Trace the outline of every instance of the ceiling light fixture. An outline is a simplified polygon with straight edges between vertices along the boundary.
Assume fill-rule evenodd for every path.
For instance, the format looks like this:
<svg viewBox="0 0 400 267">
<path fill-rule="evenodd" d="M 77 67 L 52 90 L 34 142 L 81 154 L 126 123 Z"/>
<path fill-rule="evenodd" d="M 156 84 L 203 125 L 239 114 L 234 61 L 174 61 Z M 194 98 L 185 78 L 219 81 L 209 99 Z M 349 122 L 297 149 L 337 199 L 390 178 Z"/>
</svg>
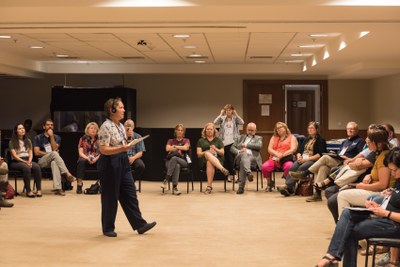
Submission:
<svg viewBox="0 0 400 267">
<path fill-rule="evenodd" d="M 62 54 L 56 54 L 56 57 L 59 58 L 68 58 L 69 56 L 70 55 Z"/>
<path fill-rule="evenodd" d="M 290 56 L 295 57 L 304 57 L 311 56 L 314 54 L 310 53 L 294 53 L 290 54 Z"/>
<path fill-rule="evenodd" d="M 286 60 L 283 62 L 288 63 L 301 63 L 305 61 L 303 60 Z"/>
<path fill-rule="evenodd" d="M 307 71 L 307 68 L 306 64 L 304 64 L 302 70 L 303 72 Z"/>
<path fill-rule="evenodd" d="M 199 58 L 204 57 L 200 54 L 194 53 L 190 55 L 189 54 L 188 58 Z"/>
<path fill-rule="evenodd" d="M 347 45 L 345 41 L 341 41 L 339 47 L 338 51 L 342 50 L 342 49 L 346 48 Z"/>
<path fill-rule="evenodd" d="M 176 34 L 172 36 L 175 38 L 181 38 L 185 39 L 190 37 L 190 35 L 188 34 Z"/>
<path fill-rule="evenodd" d="M 312 66 L 313 66 L 317 65 L 317 62 L 315 58 L 314 58 L 312 62 Z"/>
<path fill-rule="evenodd" d="M 369 31 L 362 31 L 361 33 L 360 31 L 359 38 L 361 38 L 369 34 L 371 32 Z"/>
<path fill-rule="evenodd" d="M 0 39 L 9 39 L 13 37 L 6 35 L 0 35 Z"/>
<path fill-rule="evenodd" d="M 206 61 L 202 60 L 197 60 L 193 62 L 200 64 L 206 63 Z"/>
<path fill-rule="evenodd" d="M 324 52 L 323 59 L 324 60 L 330 57 L 330 55 L 328 51 L 327 50 Z"/>
<path fill-rule="evenodd" d="M 186 45 L 184 46 L 183 47 L 183 48 L 188 49 L 194 49 L 197 47 L 193 45 Z"/>
<path fill-rule="evenodd" d="M 41 46 L 31 46 L 28 48 L 35 49 L 42 49 L 45 47 Z"/>
<path fill-rule="evenodd" d="M 297 47 L 304 48 L 320 48 L 326 46 L 323 44 L 310 44 L 308 45 L 300 45 Z"/>
</svg>

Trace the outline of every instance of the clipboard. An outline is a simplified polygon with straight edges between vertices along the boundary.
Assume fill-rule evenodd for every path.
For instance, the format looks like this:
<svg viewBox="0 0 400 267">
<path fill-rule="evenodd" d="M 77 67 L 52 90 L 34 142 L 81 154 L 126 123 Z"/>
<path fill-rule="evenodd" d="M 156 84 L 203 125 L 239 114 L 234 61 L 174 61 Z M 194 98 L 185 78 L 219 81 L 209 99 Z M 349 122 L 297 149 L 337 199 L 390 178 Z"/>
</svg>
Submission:
<svg viewBox="0 0 400 267">
<path fill-rule="evenodd" d="M 128 143 L 129 146 L 133 146 L 138 143 L 149 137 L 151 135 L 145 135 L 147 136 L 143 136 L 143 137 L 132 140 L 130 143 Z"/>
</svg>

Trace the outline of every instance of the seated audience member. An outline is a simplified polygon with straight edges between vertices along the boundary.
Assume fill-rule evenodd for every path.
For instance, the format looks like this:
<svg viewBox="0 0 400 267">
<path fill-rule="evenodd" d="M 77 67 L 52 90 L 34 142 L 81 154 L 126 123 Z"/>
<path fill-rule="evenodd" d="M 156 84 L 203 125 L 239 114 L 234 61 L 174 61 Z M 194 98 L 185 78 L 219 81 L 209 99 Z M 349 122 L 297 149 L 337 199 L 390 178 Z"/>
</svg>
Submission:
<svg viewBox="0 0 400 267">
<path fill-rule="evenodd" d="M 383 124 L 388 133 L 389 138 L 388 138 L 390 146 L 390 148 L 399 147 L 400 145 L 399 141 L 396 137 L 395 131 L 393 126 L 391 124 L 387 123 L 385 124 Z"/>
<path fill-rule="evenodd" d="M 4 199 L 3 194 L 4 193 L 8 185 L 8 166 L 7 164 L 1 156 L 0 159 L 0 207 L 13 207 L 14 205 L 14 204 L 9 202 Z"/>
<path fill-rule="evenodd" d="M 297 171 L 301 171 L 306 170 L 322 156 L 322 153 L 326 153 L 326 142 L 319 134 L 319 124 L 316 122 L 309 122 L 307 130 L 308 132 L 308 136 L 302 143 L 299 147 L 297 151 L 296 160 L 289 170 L 290 171 L 286 178 L 284 186 L 278 187 L 278 191 L 285 196 L 289 196 L 295 193 L 295 189 L 297 181 L 290 176 L 290 172 Z"/>
<path fill-rule="evenodd" d="M 357 257 L 358 241 L 363 239 L 375 237 L 376 238 L 391 238 L 400 235 L 400 153 L 400 149 L 396 148 L 388 153 L 381 153 L 377 161 L 381 161 L 381 155 L 385 155 L 384 162 L 384 166 L 390 170 L 391 174 L 396 180 L 393 188 L 381 192 L 385 197 L 381 205 L 370 199 L 364 199 L 363 205 L 370 211 L 357 211 L 346 208 L 343 212 L 340 219 L 337 224 L 331 240 L 326 255 L 320 261 L 317 266 L 319 267 L 328 266 L 337 266 L 337 264 L 343 257 L 343 266 L 350 267 L 357 267 Z M 387 266 L 398 266 L 396 263 Z"/>
<path fill-rule="evenodd" d="M 348 138 L 340 145 L 339 153 L 333 156 L 329 155 L 324 155 L 315 163 L 310 167 L 306 170 L 302 171 L 291 172 L 290 175 L 293 178 L 299 180 L 304 179 L 308 175 L 312 173 L 314 174 L 314 183 L 321 182 L 326 178 L 327 178 L 332 168 L 340 165 L 346 160 L 350 159 L 354 157 L 361 152 L 364 146 L 365 142 L 362 138 L 358 136 L 358 125 L 354 122 L 348 122 L 346 129 Z M 313 196 L 312 196 L 305 201 L 309 202 L 322 201 L 321 193 L 321 189 L 316 189 Z"/>
<path fill-rule="evenodd" d="M 355 184 L 353 189 L 343 190 L 339 192 L 337 198 L 339 219 L 344 208 L 352 206 L 363 206 L 365 201 L 368 197 L 393 185 L 394 181 L 394 178 L 390 176 L 390 169 L 384 165 L 384 161 L 385 155 L 389 153 L 388 134 L 384 127 L 382 126 L 378 129 L 371 130 L 368 134 L 367 142 L 370 150 L 374 152 L 378 155 L 370 174 L 365 176 L 362 182 Z"/>
<path fill-rule="evenodd" d="M 224 147 L 223 143 L 217 136 L 217 131 L 213 123 L 207 123 L 204 127 L 202 131 L 202 137 L 198 140 L 197 145 L 197 155 L 199 159 L 199 165 L 201 170 L 205 168 L 207 179 L 207 185 L 206 189 L 204 193 L 209 195 L 212 191 L 212 183 L 214 178 L 215 172 L 215 168 L 221 171 L 225 176 L 229 176 L 229 171 L 223 167 L 222 163 L 224 159 Z"/>
<path fill-rule="evenodd" d="M 235 157 L 235 165 L 239 167 L 239 188 L 236 194 L 243 194 L 246 180 L 253 181 L 253 175 L 251 170 L 251 166 L 257 166 L 260 170 L 262 165 L 262 160 L 260 152 L 262 148 L 262 136 L 256 135 L 256 124 L 251 122 L 247 125 L 246 130 L 247 135 L 241 135 L 238 140 L 237 138 L 231 148 L 231 152 Z"/>
<path fill-rule="evenodd" d="M 32 198 L 36 196 L 41 197 L 42 196 L 41 187 L 41 169 L 38 163 L 32 161 L 33 157 L 33 148 L 32 143 L 30 139 L 26 137 L 24 125 L 22 123 L 18 123 L 14 128 L 13 132 L 12 137 L 9 143 L 9 147 L 11 155 L 12 160 L 10 164 L 10 168 L 19 170 L 23 172 L 24 187 L 26 191 L 26 196 Z M 33 174 L 35 184 L 37 189 L 36 194 L 32 192 L 30 182 L 32 174 Z"/>
<path fill-rule="evenodd" d="M 64 161 L 59 154 L 59 147 L 61 143 L 61 139 L 59 135 L 54 134 L 53 127 L 54 129 L 54 122 L 50 119 L 46 119 L 43 125 L 44 132 L 40 134 L 35 137 L 34 142 L 34 151 L 35 155 L 39 158 L 38 163 L 41 168 L 51 168 L 52 172 L 53 184 L 53 188 L 56 195 L 65 196 L 65 192 L 62 188 L 62 175 L 66 177 L 69 182 L 73 182 L 76 178 L 70 173 L 65 164 Z"/>
<path fill-rule="evenodd" d="M 26 119 L 23 124 L 23 125 L 25 129 L 25 136 L 31 140 L 32 143 L 34 139 L 37 134 L 32 128 L 32 120 L 30 119 Z"/>
<path fill-rule="evenodd" d="M 135 175 L 134 180 L 140 179 L 145 169 L 145 165 L 142 159 L 143 154 L 146 150 L 145 151 L 145 146 L 143 141 L 140 141 L 140 142 L 136 144 L 127 152 L 128 154 L 129 162 L 135 172 Z M 135 127 L 135 124 L 133 120 L 129 119 L 125 121 L 124 126 L 127 136 L 127 141 L 129 142 L 135 139 L 141 138 L 142 136 L 134 131 Z"/>
<path fill-rule="evenodd" d="M 100 156 L 98 136 L 97 134 L 99 129 L 97 123 L 93 122 L 89 122 L 85 128 L 85 135 L 80 138 L 78 145 L 78 151 L 79 157 L 77 163 L 77 187 L 76 194 L 82 194 L 83 182 L 86 168 L 87 170 L 91 165 L 93 168 L 97 168 L 97 162 Z"/>
<path fill-rule="evenodd" d="M 239 116 L 234 108 L 231 104 L 226 104 L 221 111 L 219 116 L 214 120 L 214 125 L 220 125 L 219 133 L 218 137 L 221 139 L 224 144 L 224 158 L 225 160 L 224 165 L 228 170 L 230 174 L 228 177 L 228 182 L 231 182 L 232 180 L 231 176 L 234 177 L 234 156 L 231 154 L 230 149 L 235 140 L 240 137 L 239 129 L 239 125 L 243 125 L 244 123 L 243 119 Z"/>
<path fill-rule="evenodd" d="M 262 170 L 263 176 L 267 181 L 267 186 L 265 191 L 271 191 L 274 186 L 271 180 L 271 174 L 275 168 L 282 168 L 284 172 L 284 176 L 286 177 L 290 169 L 293 164 L 293 160 L 294 154 L 297 150 L 298 144 L 296 137 L 292 135 L 290 130 L 286 124 L 282 122 L 277 122 L 274 129 L 274 133 L 270 140 L 268 148 L 269 158 L 262 166 Z"/>
<path fill-rule="evenodd" d="M 178 124 L 175 128 L 174 133 L 175 138 L 168 140 L 166 146 L 167 157 L 166 164 L 167 172 L 166 177 L 162 183 L 161 187 L 166 190 L 169 180 L 172 180 L 173 187 L 172 194 L 176 195 L 180 195 L 181 193 L 178 188 L 179 178 L 181 168 L 186 168 L 190 162 L 190 156 L 188 153 L 190 149 L 190 140 L 184 137 L 185 135 L 185 128 L 182 124 Z"/>
</svg>

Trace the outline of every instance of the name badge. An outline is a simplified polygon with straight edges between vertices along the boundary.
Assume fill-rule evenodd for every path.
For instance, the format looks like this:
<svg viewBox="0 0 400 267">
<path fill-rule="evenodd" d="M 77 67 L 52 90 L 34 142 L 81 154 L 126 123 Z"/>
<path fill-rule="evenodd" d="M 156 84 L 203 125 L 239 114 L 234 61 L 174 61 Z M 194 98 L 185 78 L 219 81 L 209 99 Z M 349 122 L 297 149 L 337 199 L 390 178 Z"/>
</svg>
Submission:
<svg viewBox="0 0 400 267">
<path fill-rule="evenodd" d="M 52 148 L 50 143 L 46 143 L 48 144 L 44 144 L 44 146 L 45 152 L 49 153 L 52 152 Z"/>
<path fill-rule="evenodd" d="M 310 157 L 307 153 L 303 153 L 302 158 L 304 159 L 308 159 Z"/>
<path fill-rule="evenodd" d="M 346 152 L 348 147 L 344 147 L 340 152 L 339 155 L 341 156 L 345 154 Z"/>
</svg>

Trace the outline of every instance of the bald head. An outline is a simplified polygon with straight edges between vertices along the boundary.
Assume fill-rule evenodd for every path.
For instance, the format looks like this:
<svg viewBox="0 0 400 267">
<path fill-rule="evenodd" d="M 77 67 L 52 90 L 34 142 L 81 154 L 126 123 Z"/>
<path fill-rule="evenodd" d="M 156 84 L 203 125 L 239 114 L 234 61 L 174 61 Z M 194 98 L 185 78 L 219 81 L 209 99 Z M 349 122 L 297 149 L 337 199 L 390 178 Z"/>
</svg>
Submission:
<svg viewBox="0 0 400 267">
<path fill-rule="evenodd" d="M 256 131 L 256 124 L 252 122 L 248 123 L 248 124 L 246 128 L 246 131 L 247 135 L 253 135 L 251 136 L 255 135 Z"/>
</svg>

